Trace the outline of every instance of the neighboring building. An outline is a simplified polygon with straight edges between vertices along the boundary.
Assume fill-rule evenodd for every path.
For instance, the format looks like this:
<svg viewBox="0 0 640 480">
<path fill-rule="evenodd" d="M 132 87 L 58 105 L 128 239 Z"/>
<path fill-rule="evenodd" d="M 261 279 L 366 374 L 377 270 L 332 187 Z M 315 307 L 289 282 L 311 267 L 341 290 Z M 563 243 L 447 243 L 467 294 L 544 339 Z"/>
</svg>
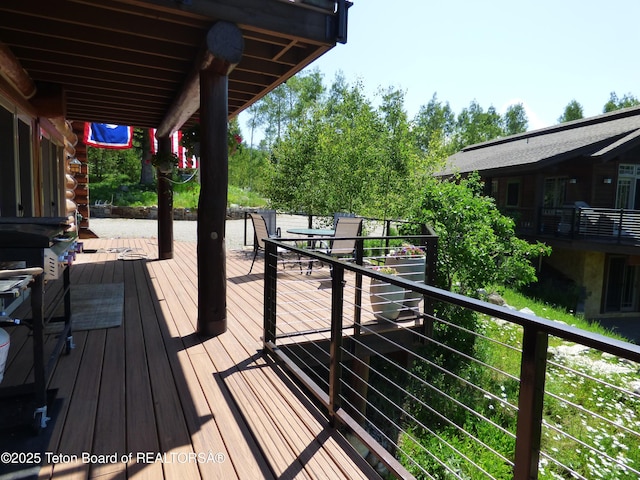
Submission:
<svg viewBox="0 0 640 480">
<path fill-rule="evenodd" d="M 544 242 L 553 247 L 553 252 L 546 262 L 584 288 L 584 313 L 587 318 L 603 318 L 613 316 L 638 316 L 640 312 L 640 107 L 633 107 L 602 115 L 470 146 L 450 157 L 445 174 L 479 172 L 485 183 L 487 193 L 494 197 L 499 208 L 515 219 L 518 234 L 524 238 Z"/>
</svg>

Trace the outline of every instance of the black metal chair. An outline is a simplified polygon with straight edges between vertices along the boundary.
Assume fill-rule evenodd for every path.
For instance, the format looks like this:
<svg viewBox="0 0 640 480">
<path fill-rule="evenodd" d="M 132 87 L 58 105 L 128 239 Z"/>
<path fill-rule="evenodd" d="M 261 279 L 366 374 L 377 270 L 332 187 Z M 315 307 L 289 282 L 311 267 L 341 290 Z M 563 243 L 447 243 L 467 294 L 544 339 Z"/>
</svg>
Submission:
<svg viewBox="0 0 640 480">
<path fill-rule="evenodd" d="M 269 233 L 266 221 L 262 215 L 255 213 L 251 213 L 250 216 L 253 224 L 254 232 L 254 254 L 249 273 L 250 274 L 254 265 L 257 255 L 260 250 L 265 251 L 265 238 L 280 238 L 280 231 L 278 228 L 274 234 Z M 286 250 L 278 247 L 278 253 L 282 253 Z"/>
</svg>

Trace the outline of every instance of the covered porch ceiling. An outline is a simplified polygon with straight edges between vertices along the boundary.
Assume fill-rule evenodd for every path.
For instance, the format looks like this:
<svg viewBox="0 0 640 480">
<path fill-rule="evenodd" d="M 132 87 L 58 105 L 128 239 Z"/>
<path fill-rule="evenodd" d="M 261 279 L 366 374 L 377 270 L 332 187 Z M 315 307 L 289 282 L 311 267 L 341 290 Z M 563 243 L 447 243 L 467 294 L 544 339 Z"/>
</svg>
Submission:
<svg viewBox="0 0 640 480">
<path fill-rule="evenodd" d="M 351 3 L 344 0 L 130 0 L 59 0 L 23 0 L 0 3 L 0 46 L 17 60 L 33 83 L 35 93 L 27 99 L 41 116 L 53 116 L 51 105 L 58 104 L 62 114 L 67 120 L 106 123 L 156 128 L 163 123 L 190 75 L 197 74 L 197 61 L 208 31 L 218 20 L 236 24 L 243 33 L 244 51 L 242 59 L 229 76 L 228 109 L 232 118 L 346 38 L 346 12 Z M 196 112 L 189 116 L 188 124 L 198 116 Z"/>
</svg>

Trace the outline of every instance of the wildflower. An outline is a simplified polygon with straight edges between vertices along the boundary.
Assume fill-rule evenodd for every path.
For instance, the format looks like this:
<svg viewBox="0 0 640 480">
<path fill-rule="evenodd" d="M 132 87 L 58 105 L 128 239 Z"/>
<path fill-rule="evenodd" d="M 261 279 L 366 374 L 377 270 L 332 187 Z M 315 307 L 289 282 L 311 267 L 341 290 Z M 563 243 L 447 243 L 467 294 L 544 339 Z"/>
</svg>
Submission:
<svg viewBox="0 0 640 480">
<path fill-rule="evenodd" d="M 373 269 L 379 273 L 387 275 L 397 275 L 398 271 L 394 268 L 392 267 L 382 266 L 380 267 L 374 267 Z"/>
<path fill-rule="evenodd" d="M 423 248 L 408 244 L 403 244 L 400 249 L 396 250 L 391 250 L 389 253 L 390 256 L 405 258 L 412 257 L 418 257 L 425 256 L 425 252 Z"/>
</svg>

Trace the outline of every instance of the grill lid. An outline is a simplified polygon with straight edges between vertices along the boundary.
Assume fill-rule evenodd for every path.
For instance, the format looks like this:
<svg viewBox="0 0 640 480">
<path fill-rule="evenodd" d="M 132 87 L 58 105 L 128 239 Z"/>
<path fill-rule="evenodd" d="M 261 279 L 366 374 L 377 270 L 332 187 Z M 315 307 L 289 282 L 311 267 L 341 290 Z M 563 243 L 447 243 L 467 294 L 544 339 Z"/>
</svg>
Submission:
<svg viewBox="0 0 640 480">
<path fill-rule="evenodd" d="M 47 225 L 28 223 L 4 223 L 0 222 L 0 248 L 49 248 L 54 238 L 64 235 L 65 226 L 59 224 L 55 225 Z"/>
</svg>

